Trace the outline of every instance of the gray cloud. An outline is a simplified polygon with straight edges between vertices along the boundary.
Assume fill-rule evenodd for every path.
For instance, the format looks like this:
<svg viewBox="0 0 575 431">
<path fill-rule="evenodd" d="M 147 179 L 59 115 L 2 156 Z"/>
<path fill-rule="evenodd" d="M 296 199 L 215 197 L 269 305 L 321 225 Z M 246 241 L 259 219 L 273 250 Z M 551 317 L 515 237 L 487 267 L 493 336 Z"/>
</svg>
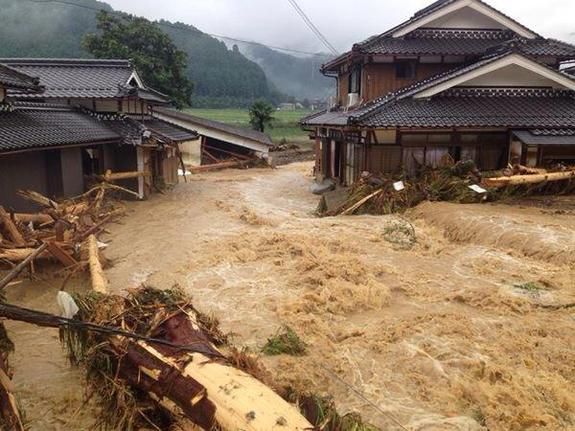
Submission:
<svg viewBox="0 0 575 431">
<path fill-rule="evenodd" d="M 114 8 L 150 18 L 184 22 L 196 26 L 202 31 L 256 41 L 272 45 L 316 52 L 326 50 L 299 18 L 287 0 L 107 0 Z M 353 43 L 384 31 L 412 15 L 417 10 L 429 4 L 434 0 L 299 0 L 299 4 L 333 45 L 340 51 L 347 51 Z M 575 1 L 569 0 L 487 0 L 490 4 L 541 34 L 546 36 L 575 42 L 575 31 L 573 18 L 575 14 Z"/>
</svg>

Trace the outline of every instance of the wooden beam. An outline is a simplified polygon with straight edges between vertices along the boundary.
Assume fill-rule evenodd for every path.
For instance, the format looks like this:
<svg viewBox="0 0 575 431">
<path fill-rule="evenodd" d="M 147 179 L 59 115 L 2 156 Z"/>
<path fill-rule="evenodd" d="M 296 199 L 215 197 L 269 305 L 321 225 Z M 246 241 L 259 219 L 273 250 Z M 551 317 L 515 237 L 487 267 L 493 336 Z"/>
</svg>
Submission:
<svg viewBox="0 0 575 431">
<path fill-rule="evenodd" d="M 66 267 L 76 266 L 78 263 L 70 254 L 56 243 L 52 241 L 48 243 L 48 251 Z"/>
</svg>

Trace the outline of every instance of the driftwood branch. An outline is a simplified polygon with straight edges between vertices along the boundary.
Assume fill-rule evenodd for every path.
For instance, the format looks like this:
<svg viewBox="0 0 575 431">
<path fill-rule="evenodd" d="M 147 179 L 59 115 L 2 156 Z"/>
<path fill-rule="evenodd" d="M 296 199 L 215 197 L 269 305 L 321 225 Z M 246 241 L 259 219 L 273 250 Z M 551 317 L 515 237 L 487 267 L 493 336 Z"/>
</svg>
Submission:
<svg viewBox="0 0 575 431">
<path fill-rule="evenodd" d="M 32 253 L 27 256 L 24 260 L 9 272 L 9 274 L 4 277 L 0 282 L 0 290 L 3 289 L 21 273 L 31 262 L 48 248 L 48 244 L 43 244 L 37 249 Z"/>
</svg>

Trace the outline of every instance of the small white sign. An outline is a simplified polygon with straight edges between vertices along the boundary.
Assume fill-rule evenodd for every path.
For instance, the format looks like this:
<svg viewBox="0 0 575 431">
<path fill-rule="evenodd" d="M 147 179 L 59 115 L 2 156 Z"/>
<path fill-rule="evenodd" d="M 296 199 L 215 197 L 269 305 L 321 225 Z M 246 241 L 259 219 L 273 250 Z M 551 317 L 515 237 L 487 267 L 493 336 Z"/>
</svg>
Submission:
<svg viewBox="0 0 575 431">
<path fill-rule="evenodd" d="M 487 190 L 477 185 L 470 185 L 469 188 L 479 194 L 483 194 L 487 193 Z"/>
<path fill-rule="evenodd" d="M 401 191 L 405 189 L 405 186 L 403 182 L 404 181 L 394 182 L 393 186 L 396 191 Z"/>
</svg>

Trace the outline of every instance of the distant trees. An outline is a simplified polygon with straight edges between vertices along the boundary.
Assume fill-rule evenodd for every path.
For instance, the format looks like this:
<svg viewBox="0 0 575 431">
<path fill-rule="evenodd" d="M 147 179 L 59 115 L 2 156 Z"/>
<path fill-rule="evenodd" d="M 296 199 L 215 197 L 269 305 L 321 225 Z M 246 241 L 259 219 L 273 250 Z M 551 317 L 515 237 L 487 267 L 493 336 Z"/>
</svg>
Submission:
<svg viewBox="0 0 575 431">
<path fill-rule="evenodd" d="M 97 16 L 97 26 L 100 32 L 96 34 L 87 34 L 83 40 L 83 46 L 97 58 L 114 58 L 131 59 L 146 84 L 166 94 L 180 107 L 190 105 L 193 89 L 193 85 L 186 75 L 187 55 L 176 47 L 168 35 L 151 22 L 145 19 L 127 15 L 113 15 L 101 10 Z"/>
<path fill-rule="evenodd" d="M 271 126 L 275 118 L 273 117 L 274 107 L 266 101 L 256 101 L 251 107 L 249 112 L 250 120 L 250 124 L 254 130 L 257 130 L 261 132 L 265 131 L 266 127 Z"/>
</svg>

